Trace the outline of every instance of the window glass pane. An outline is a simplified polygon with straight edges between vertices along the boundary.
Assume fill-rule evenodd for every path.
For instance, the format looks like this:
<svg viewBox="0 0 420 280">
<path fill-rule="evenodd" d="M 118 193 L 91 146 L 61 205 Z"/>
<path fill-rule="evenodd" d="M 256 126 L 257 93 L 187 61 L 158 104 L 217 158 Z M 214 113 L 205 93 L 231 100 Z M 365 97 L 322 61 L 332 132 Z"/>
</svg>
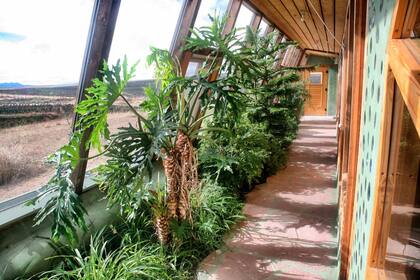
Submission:
<svg viewBox="0 0 420 280">
<path fill-rule="evenodd" d="M 182 4 L 182 0 L 155 0 L 151 1 L 123 0 L 121 3 L 110 53 L 109 64 L 114 64 L 118 59 L 122 59 L 126 55 L 130 65 L 139 60 L 140 62 L 137 67 L 136 75 L 129 83 L 124 94 L 133 107 L 138 108 L 138 106 L 144 98 L 144 88 L 148 86 L 154 86 L 153 76 L 154 70 L 146 65 L 146 59 L 149 54 L 151 46 L 163 49 L 169 49 L 176 26 Z M 119 127 L 127 127 L 129 123 L 137 128 L 137 119 L 134 114 L 129 111 L 129 107 L 122 99 L 118 99 L 114 105 L 109 116 L 109 126 L 111 133 L 117 132 Z M 105 157 L 99 157 L 88 161 L 88 170 L 93 168 L 105 161 Z M 92 150 L 90 156 L 97 154 L 97 152 Z"/>
<path fill-rule="evenodd" d="M 190 61 L 187 68 L 185 76 L 188 77 L 194 76 L 198 74 L 198 70 L 199 70 L 202 64 L 201 62 L 195 61 Z"/>
<path fill-rule="evenodd" d="M 322 84 L 322 72 L 311 72 L 310 74 L 309 81 L 310 79 L 310 84 Z"/>
<path fill-rule="evenodd" d="M 263 19 L 260 24 L 258 29 L 260 34 L 264 34 L 266 30 L 268 27 L 268 23 Z"/>
<path fill-rule="evenodd" d="M 237 17 L 235 24 L 235 28 L 244 28 L 250 25 L 254 14 L 249 8 L 244 5 L 241 5 L 240 10 Z M 243 37 L 245 33 L 245 29 L 237 33 L 242 37 Z"/>
<path fill-rule="evenodd" d="M 208 15 L 213 16 L 216 12 L 221 16 L 223 16 L 226 12 L 229 1 L 230 0 L 202 0 L 201 3 L 194 26 L 194 27 L 199 28 L 199 27 L 208 26 L 211 24 L 211 20 Z"/>
<path fill-rule="evenodd" d="M 93 0 L 68 0 L 64 1 L 48 0 L 15 0 L 11 1 L 2 1 L 0 17 L 0 162 L 0 201 L 5 200 L 40 187 L 45 184 L 53 173 L 53 168 L 44 164 L 46 157 L 68 141 L 72 123 L 76 92 L 93 5 Z"/>
<path fill-rule="evenodd" d="M 402 117 L 401 133 L 396 161 L 396 169 L 395 176 L 390 178 L 395 178 L 395 188 L 391 212 L 391 222 L 387 245 L 387 251 L 385 259 L 385 265 L 387 276 L 391 279 L 417 279 L 420 274 L 420 178 L 419 174 L 420 166 L 420 140 L 416 129 L 405 105 Z"/>
</svg>

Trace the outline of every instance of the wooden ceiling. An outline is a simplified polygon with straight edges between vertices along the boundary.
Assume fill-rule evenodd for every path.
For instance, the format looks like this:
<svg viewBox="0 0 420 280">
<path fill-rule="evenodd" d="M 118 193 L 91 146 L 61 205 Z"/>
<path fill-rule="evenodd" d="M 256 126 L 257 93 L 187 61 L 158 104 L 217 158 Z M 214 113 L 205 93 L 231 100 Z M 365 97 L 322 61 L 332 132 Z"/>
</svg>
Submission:
<svg viewBox="0 0 420 280">
<path fill-rule="evenodd" d="M 341 42 L 344 32 L 347 4 L 348 0 L 249 0 L 249 3 L 262 13 L 267 19 L 279 29 L 286 34 L 286 36 L 292 40 L 297 41 L 302 49 L 316 51 L 326 53 L 339 53 L 341 47 L 334 38 Z"/>
</svg>

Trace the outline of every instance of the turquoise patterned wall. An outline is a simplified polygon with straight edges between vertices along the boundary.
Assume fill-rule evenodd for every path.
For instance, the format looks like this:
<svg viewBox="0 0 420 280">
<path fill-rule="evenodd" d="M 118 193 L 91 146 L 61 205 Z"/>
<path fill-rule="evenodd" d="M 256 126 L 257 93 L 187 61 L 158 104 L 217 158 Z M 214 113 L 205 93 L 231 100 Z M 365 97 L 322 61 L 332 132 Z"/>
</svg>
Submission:
<svg viewBox="0 0 420 280">
<path fill-rule="evenodd" d="M 361 148 L 359 154 L 358 170 L 355 212 L 355 228 L 352 247 L 350 269 L 350 280 L 362 280 L 365 278 L 367 259 L 369 237 L 372 226 L 374 186 L 378 161 L 378 156 L 380 133 L 380 127 L 385 88 L 385 75 L 384 71 L 386 63 L 386 48 L 390 31 L 390 26 L 392 18 L 395 0 L 368 0 L 367 36 L 366 41 L 364 79 L 365 83 L 362 112 L 361 137 Z"/>
</svg>

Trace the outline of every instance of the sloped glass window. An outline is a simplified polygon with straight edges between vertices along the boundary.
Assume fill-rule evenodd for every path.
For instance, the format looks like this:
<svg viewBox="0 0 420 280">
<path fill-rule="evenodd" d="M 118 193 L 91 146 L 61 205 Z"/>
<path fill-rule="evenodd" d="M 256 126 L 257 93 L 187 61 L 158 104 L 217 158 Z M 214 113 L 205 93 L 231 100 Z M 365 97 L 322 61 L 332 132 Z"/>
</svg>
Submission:
<svg viewBox="0 0 420 280">
<path fill-rule="evenodd" d="M 260 35 L 261 34 L 265 34 L 266 31 L 269 25 L 266 20 L 263 19 L 260 24 L 258 30 Z"/>
<path fill-rule="evenodd" d="M 93 6 L 93 1 L 73 1 L 40 0 L 36 1 L 15 0 L 11 1 L 2 1 L 0 17 L 0 162 L 0 202 L 44 186 L 53 173 L 53 167 L 45 164 L 46 157 L 67 142 L 71 131 L 76 93 Z"/>
<path fill-rule="evenodd" d="M 220 15 L 220 16 L 224 16 L 227 10 L 227 5 L 228 7 L 229 0 L 203 0 L 205 1 L 201 1 L 201 4 L 196 19 L 194 26 L 196 28 L 198 28 L 211 25 L 211 20 L 209 16 L 213 17 L 216 13 Z"/>
<path fill-rule="evenodd" d="M 254 15 L 253 11 L 250 10 L 247 6 L 243 5 L 242 4 L 235 23 L 235 28 L 239 29 L 243 29 L 238 32 L 238 33 L 242 39 L 245 35 L 245 28 L 250 25 Z"/>
</svg>

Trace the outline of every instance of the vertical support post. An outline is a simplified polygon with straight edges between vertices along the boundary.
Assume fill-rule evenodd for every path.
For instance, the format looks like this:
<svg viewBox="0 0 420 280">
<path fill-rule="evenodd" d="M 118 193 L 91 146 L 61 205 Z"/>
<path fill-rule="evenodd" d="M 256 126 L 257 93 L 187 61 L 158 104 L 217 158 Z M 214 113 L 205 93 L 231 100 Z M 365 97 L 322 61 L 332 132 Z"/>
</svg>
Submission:
<svg viewBox="0 0 420 280">
<path fill-rule="evenodd" d="M 273 25 L 269 25 L 266 29 L 264 33 L 264 37 L 265 36 L 274 31 L 274 29 L 275 29 Z"/>
<path fill-rule="evenodd" d="M 116 22 L 119 10 L 120 0 L 96 0 L 94 6 L 84 55 L 81 74 L 78 87 L 77 96 L 77 103 L 85 99 L 85 92 L 86 88 L 90 87 L 92 79 L 98 76 L 103 61 L 108 59 L 109 54 Z M 75 187 L 75 192 L 80 195 L 83 189 L 83 185 L 87 164 L 87 159 L 89 152 L 89 148 L 87 142 L 93 129 L 88 129 L 83 133 L 80 145 L 79 155 L 80 159 L 71 175 L 71 179 Z M 79 117 L 76 113 L 74 122 L 75 124 Z M 75 129 L 73 124 L 73 130 Z"/>
<path fill-rule="evenodd" d="M 350 261 L 350 247 L 352 232 L 353 213 L 355 200 L 359 146 L 361 115 L 363 91 L 363 79 L 364 53 L 366 30 L 366 12 L 367 6 L 364 0 L 355 0 L 353 9 L 354 25 L 354 42 L 353 53 L 354 73 L 352 83 L 353 87 L 352 96 L 350 131 L 349 150 L 349 158 L 347 184 L 347 190 L 345 208 L 343 212 L 343 227 L 341 243 L 341 277 L 344 279 L 347 273 L 348 265 Z"/>
<path fill-rule="evenodd" d="M 235 25 L 236 21 L 242 2 L 242 0 L 230 0 L 226 13 L 227 15 L 227 20 L 223 29 L 223 35 L 225 35 L 232 31 Z M 219 73 L 219 71 L 214 71 L 209 78 L 210 81 L 214 81 L 218 77 Z M 222 59 L 221 57 L 218 61 L 218 62 L 219 67 L 222 63 Z"/>
<path fill-rule="evenodd" d="M 179 62 L 181 67 L 181 71 L 182 75 L 185 75 L 188 65 L 190 59 L 193 53 L 183 51 L 183 46 L 184 48 L 186 40 L 191 34 L 191 30 L 194 26 L 197 15 L 201 4 L 201 0 L 185 0 L 181 10 L 178 20 L 177 25 L 172 42 L 170 48 L 171 54 L 177 58 Z"/>
<path fill-rule="evenodd" d="M 299 56 L 298 61 L 296 66 L 298 66 L 302 65 L 303 59 L 305 55 L 305 50 L 302 50 L 302 48 Z"/>
<path fill-rule="evenodd" d="M 253 31 L 257 31 L 260 24 L 262 20 L 262 15 L 258 13 L 255 13 L 252 19 L 250 26 Z"/>
<path fill-rule="evenodd" d="M 242 2 L 242 0 L 230 0 L 227 11 L 227 18 L 226 23 L 224 27 L 223 34 L 225 35 L 231 31 L 234 27 L 239 13 Z"/>
</svg>

